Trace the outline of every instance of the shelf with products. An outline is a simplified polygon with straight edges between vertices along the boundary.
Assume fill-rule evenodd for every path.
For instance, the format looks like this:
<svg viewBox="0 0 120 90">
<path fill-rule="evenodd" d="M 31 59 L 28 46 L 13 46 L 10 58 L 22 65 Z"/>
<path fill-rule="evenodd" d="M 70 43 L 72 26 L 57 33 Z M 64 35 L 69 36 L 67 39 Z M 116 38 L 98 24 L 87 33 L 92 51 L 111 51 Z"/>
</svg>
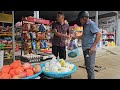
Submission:
<svg viewBox="0 0 120 90">
<path fill-rule="evenodd" d="M 110 33 L 106 34 L 102 33 L 102 35 L 116 35 L 114 33 Z"/>
<path fill-rule="evenodd" d="M 105 46 L 115 46 L 115 32 L 114 31 L 110 31 L 110 32 L 106 30 L 102 30 L 102 45 Z"/>
<path fill-rule="evenodd" d="M 15 43 L 16 49 L 15 47 L 15 52 L 19 52 L 22 48 L 21 44 L 22 42 L 22 22 L 17 22 L 15 25 Z"/>
<path fill-rule="evenodd" d="M 23 55 L 35 54 L 37 55 L 41 53 L 39 52 L 44 52 L 44 50 L 46 50 L 46 54 L 48 49 L 48 53 L 50 51 L 49 49 L 49 45 L 48 43 L 50 38 L 49 37 L 48 30 L 49 32 L 49 23 L 50 21 L 48 20 L 38 19 L 31 17 L 24 17 L 26 18 L 22 18 L 22 43 L 20 43 L 24 45 L 23 46 L 24 54 L 20 53 Z"/>
<path fill-rule="evenodd" d="M 4 50 L 4 60 L 8 59 L 9 57 L 9 60 L 12 60 L 12 48 L 13 50 L 12 43 L 12 27 L 8 26 L 6 27 L 0 26 L 1 27 L 0 30 L 0 44 L 4 44 L 1 48 L 1 50 Z"/>
<path fill-rule="evenodd" d="M 11 38 L 12 34 L 11 32 L 10 32 L 0 32 L 0 36 L 10 36 Z"/>
<path fill-rule="evenodd" d="M 112 38 L 107 38 L 102 40 L 113 40 L 114 42 L 114 39 Z"/>
<path fill-rule="evenodd" d="M 22 31 L 22 27 L 18 30 L 19 29 L 15 27 L 15 46 L 19 48 L 20 50 L 21 48 L 21 40 L 22 36 L 21 35 Z M 17 49 L 16 53 L 18 51 Z"/>
<path fill-rule="evenodd" d="M 12 49 L 12 47 L 8 46 L 6 47 L 4 47 L 0 50 L 11 49 Z"/>
<path fill-rule="evenodd" d="M 4 58 L 4 60 L 11 60 L 13 58 Z"/>
<path fill-rule="evenodd" d="M 3 55 L 3 59 L 1 59 L 0 66 L 2 61 L 3 62 L 2 65 L 2 66 L 9 62 L 13 62 L 15 60 L 14 56 L 15 57 L 14 49 L 15 51 L 14 47 L 15 49 L 14 44 L 14 11 L 10 11 L 13 13 L 11 14 L 7 14 L 3 11 L 4 12 L 0 13 L 1 17 L 0 18 L 0 51 L 3 52 L 2 57 Z"/>
</svg>

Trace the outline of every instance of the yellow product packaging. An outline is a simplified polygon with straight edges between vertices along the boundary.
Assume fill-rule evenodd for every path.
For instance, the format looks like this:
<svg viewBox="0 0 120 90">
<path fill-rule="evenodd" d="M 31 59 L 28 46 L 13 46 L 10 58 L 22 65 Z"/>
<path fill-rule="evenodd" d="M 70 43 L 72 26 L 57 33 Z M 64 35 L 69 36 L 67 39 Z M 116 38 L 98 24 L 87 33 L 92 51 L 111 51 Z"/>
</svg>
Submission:
<svg viewBox="0 0 120 90">
<path fill-rule="evenodd" d="M 114 42 L 112 40 L 111 45 L 112 46 L 114 46 Z"/>
<path fill-rule="evenodd" d="M 113 42 L 113 46 L 115 46 L 115 42 Z"/>
<path fill-rule="evenodd" d="M 32 48 L 31 45 L 31 43 L 30 42 L 26 43 L 28 44 L 28 48 Z"/>
<path fill-rule="evenodd" d="M 40 49 L 40 41 L 38 41 L 37 44 L 37 49 Z"/>
<path fill-rule="evenodd" d="M 25 56 L 27 54 L 29 54 L 29 50 L 28 49 L 24 51 Z"/>
</svg>

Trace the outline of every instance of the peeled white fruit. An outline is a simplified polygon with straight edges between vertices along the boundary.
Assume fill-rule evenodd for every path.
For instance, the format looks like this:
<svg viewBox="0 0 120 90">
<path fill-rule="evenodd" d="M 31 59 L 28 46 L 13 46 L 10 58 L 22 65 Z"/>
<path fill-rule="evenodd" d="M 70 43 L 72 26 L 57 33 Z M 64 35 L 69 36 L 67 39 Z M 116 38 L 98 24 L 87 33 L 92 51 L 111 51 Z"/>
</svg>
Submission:
<svg viewBox="0 0 120 90">
<path fill-rule="evenodd" d="M 75 65 L 74 64 L 70 64 L 70 67 L 73 68 L 74 68 Z"/>
<path fill-rule="evenodd" d="M 56 58 L 57 57 L 53 56 L 52 60 L 56 60 Z"/>
<path fill-rule="evenodd" d="M 61 60 L 65 60 L 63 59 L 58 59 Z"/>
<path fill-rule="evenodd" d="M 57 62 L 56 58 L 53 58 L 50 62 L 52 61 Z"/>
<path fill-rule="evenodd" d="M 46 62 L 45 65 L 45 67 L 49 67 L 49 62 Z"/>
<path fill-rule="evenodd" d="M 65 67 L 62 67 L 58 69 L 59 72 L 63 72 L 63 68 Z"/>
<path fill-rule="evenodd" d="M 61 72 L 69 72 L 71 70 L 68 68 L 62 67 L 61 70 Z"/>
<path fill-rule="evenodd" d="M 48 67 L 50 72 L 51 72 L 52 68 L 52 66 L 50 66 Z"/>
<path fill-rule="evenodd" d="M 51 72 L 58 72 L 58 70 L 57 66 L 52 66 L 51 68 Z"/>
<path fill-rule="evenodd" d="M 57 60 L 55 59 L 50 60 L 52 61 L 46 62 L 45 67 L 42 68 L 42 70 L 45 70 L 47 72 L 57 72 L 55 73 L 67 72 L 71 71 L 74 67 L 76 65 L 72 64 L 71 64 L 67 62 L 64 61 L 66 60 L 61 59 Z"/>
<path fill-rule="evenodd" d="M 67 61 L 64 66 L 65 67 L 69 68 L 70 66 L 70 65 Z"/>
<path fill-rule="evenodd" d="M 52 64 L 48 67 L 50 72 L 51 70 L 52 72 L 52 68 L 56 66 L 53 64 Z"/>
<path fill-rule="evenodd" d="M 56 65 L 59 70 L 61 68 L 61 64 L 58 62 L 57 61 Z"/>
<path fill-rule="evenodd" d="M 69 68 L 71 71 L 74 67 L 74 64 L 70 64 Z"/>
<path fill-rule="evenodd" d="M 48 73 L 49 70 L 50 69 L 46 67 L 45 69 Z"/>
<path fill-rule="evenodd" d="M 51 60 L 50 63 L 51 64 L 56 64 L 56 61 L 55 60 Z"/>
<path fill-rule="evenodd" d="M 49 67 L 55 66 L 56 65 L 52 63 L 52 64 L 49 65 Z"/>
<path fill-rule="evenodd" d="M 60 63 L 63 68 L 66 62 L 64 60 L 60 60 L 59 63 Z"/>
</svg>

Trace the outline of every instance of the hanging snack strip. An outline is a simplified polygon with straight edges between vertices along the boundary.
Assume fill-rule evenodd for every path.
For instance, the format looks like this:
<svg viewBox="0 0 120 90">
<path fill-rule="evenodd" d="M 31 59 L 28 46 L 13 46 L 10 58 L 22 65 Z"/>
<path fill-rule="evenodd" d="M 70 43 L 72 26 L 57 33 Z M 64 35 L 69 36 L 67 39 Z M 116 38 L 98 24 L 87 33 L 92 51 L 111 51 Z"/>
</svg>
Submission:
<svg viewBox="0 0 120 90">
<path fill-rule="evenodd" d="M 23 35 L 22 33 L 23 38 L 25 53 L 26 54 L 31 54 L 31 53 L 35 54 L 39 54 L 41 50 L 42 49 L 46 49 L 48 46 L 46 42 L 46 29 L 44 25 L 45 24 L 48 24 L 48 21 L 42 20 L 41 21 L 36 19 L 32 17 L 27 17 L 29 18 L 23 18 L 23 30 L 22 28 Z M 40 24 L 35 24 L 35 22 L 40 23 Z M 43 24 L 41 24 L 42 22 Z"/>
</svg>

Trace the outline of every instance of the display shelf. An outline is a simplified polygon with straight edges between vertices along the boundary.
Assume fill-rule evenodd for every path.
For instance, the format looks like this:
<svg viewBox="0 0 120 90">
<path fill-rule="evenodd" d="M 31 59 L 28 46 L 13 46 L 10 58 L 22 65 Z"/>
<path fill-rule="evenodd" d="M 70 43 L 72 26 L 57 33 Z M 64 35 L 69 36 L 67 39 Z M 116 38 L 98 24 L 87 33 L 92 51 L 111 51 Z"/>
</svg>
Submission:
<svg viewBox="0 0 120 90">
<path fill-rule="evenodd" d="M 14 58 L 14 55 L 15 57 L 14 52 L 14 47 L 15 49 L 14 44 L 14 16 L 13 12 L 14 12 L 13 10 L 11 15 L 5 14 L 5 15 L 3 14 L 4 19 L 6 19 L 5 23 L 4 21 L 0 21 L 1 22 L 3 23 L 3 26 L 1 26 L 2 28 L 0 30 L 0 43 L 2 43 L 6 45 L 2 47 L 1 50 L 4 50 L 4 60 L 12 60 L 13 62 Z M 7 19 L 8 21 L 8 17 L 6 17 L 6 15 L 8 16 L 12 19 L 9 20 L 11 21 L 8 25 Z M 8 57 L 11 56 L 11 58 Z"/>
<path fill-rule="evenodd" d="M 14 58 L 4 58 L 4 60 L 12 60 Z"/>
<path fill-rule="evenodd" d="M 48 20 L 40 19 L 29 16 L 29 17 L 22 18 L 22 21 L 24 21 L 24 23 L 29 23 L 34 24 L 34 22 L 40 24 L 50 24 L 50 21 Z"/>
<path fill-rule="evenodd" d="M 7 56 L 4 56 L 4 58 L 7 58 Z M 13 55 L 9 56 L 9 57 L 13 57 L 11 56 Z"/>
<path fill-rule="evenodd" d="M 115 40 L 111 38 L 105 38 L 107 39 L 102 39 L 105 40 Z"/>
<path fill-rule="evenodd" d="M 12 49 L 12 47 L 6 47 L 2 48 L 2 50 L 7 49 Z"/>
<path fill-rule="evenodd" d="M 0 36 L 5 36 L 12 37 L 12 35 L 10 34 L 0 34 Z"/>
<path fill-rule="evenodd" d="M 12 34 L 12 32 L 0 32 L 0 34 Z"/>
<path fill-rule="evenodd" d="M 15 28 L 15 44 L 18 48 L 19 49 L 23 49 L 21 48 L 21 44 L 22 34 L 21 36 L 22 32 L 22 25 L 18 25 L 20 26 L 16 25 L 19 23 L 16 23 Z M 18 51 L 17 49 L 16 53 Z"/>
<path fill-rule="evenodd" d="M 115 46 L 115 32 L 109 32 L 106 30 L 102 30 L 102 46 Z"/>
<path fill-rule="evenodd" d="M 116 35 L 114 34 L 107 34 L 101 33 L 104 35 Z"/>
<path fill-rule="evenodd" d="M 46 43 L 48 40 L 47 36 L 46 38 L 47 34 L 47 31 L 48 27 L 44 25 L 47 24 L 48 26 L 50 21 L 49 20 L 37 19 L 33 17 L 25 17 L 27 18 L 22 18 L 22 40 L 21 44 L 23 44 L 23 50 L 25 50 L 24 54 L 22 54 L 22 49 L 21 51 L 21 55 L 25 55 L 29 53 L 30 54 L 34 54 L 32 53 L 37 54 L 41 53 L 40 52 L 41 47 L 42 48 L 48 47 L 47 43 Z M 45 47 L 44 46 L 45 44 Z"/>
<path fill-rule="evenodd" d="M 0 32 L 0 36 L 9 36 L 7 37 L 12 36 L 12 33 L 10 32 Z"/>
<path fill-rule="evenodd" d="M 10 49 L 11 48 L 12 50 L 12 46 L 6 46 L 5 49 Z"/>
<path fill-rule="evenodd" d="M 20 29 L 21 31 L 22 27 L 23 26 L 19 26 L 17 27 L 16 28 L 16 29 Z"/>
</svg>

